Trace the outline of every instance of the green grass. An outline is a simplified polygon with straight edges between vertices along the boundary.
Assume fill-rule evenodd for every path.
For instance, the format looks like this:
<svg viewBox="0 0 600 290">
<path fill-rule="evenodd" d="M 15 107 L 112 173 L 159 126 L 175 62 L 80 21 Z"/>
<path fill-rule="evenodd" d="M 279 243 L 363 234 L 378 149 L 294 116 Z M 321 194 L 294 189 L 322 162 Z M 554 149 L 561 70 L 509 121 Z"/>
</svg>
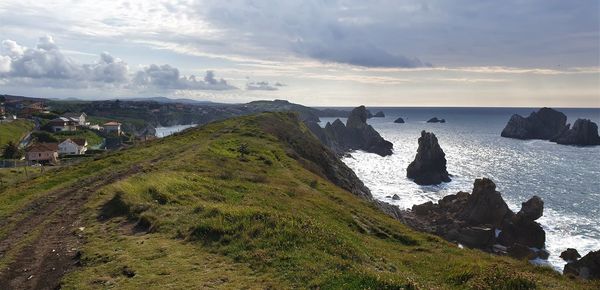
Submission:
<svg viewBox="0 0 600 290">
<path fill-rule="evenodd" d="M 264 113 L 215 123 L 104 156 L 92 161 L 46 173 L 15 188 L 0 190 L 0 219 L 14 215 L 30 201 L 45 195 L 49 189 L 76 186 L 79 176 L 103 178 L 107 172 L 122 170 L 135 165 L 141 167 L 137 173 L 103 187 L 90 189 L 93 197 L 85 206 L 83 234 L 86 242 L 82 250 L 82 265 L 64 278 L 62 289 L 126 289 L 253 288 L 390 289 L 532 289 L 546 288 L 567 289 L 596 289 L 600 284 L 569 280 L 546 268 L 536 267 L 525 262 L 460 248 L 437 237 L 416 232 L 377 210 L 373 205 L 338 187 L 319 174 L 320 165 L 313 161 L 323 154 L 321 146 L 296 119 L 285 113 Z M 249 153 L 242 158 L 236 150 L 242 144 L 248 144 Z M 136 272 L 131 279 L 122 274 L 125 268 Z"/>
<path fill-rule="evenodd" d="M 0 149 L 4 148 L 5 145 L 11 141 L 17 143 L 29 132 L 34 129 L 34 125 L 33 121 L 20 119 L 11 122 L 5 123 L 0 123 Z"/>
<path fill-rule="evenodd" d="M 103 138 L 101 137 L 92 130 L 86 129 L 80 129 L 76 131 L 65 131 L 53 133 L 54 136 L 60 140 L 63 140 L 69 138 L 82 138 L 87 140 L 88 144 L 89 147 L 98 145 L 102 143 Z"/>
</svg>

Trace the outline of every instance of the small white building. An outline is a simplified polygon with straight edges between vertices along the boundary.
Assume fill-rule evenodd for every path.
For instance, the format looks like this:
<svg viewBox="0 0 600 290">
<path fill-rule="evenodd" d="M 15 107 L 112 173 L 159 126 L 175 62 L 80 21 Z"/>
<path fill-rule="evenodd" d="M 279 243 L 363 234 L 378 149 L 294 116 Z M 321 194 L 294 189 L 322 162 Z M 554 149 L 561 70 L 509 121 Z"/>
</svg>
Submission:
<svg viewBox="0 0 600 290">
<path fill-rule="evenodd" d="M 113 134 L 119 136 L 121 135 L 121 123 L 112 121 L 107 123 L 106 123 L 103 125 L 105 133 L 109 134 Z"/>
<path fill-rule="evenodd" d="M 79 139 L 73 138 L 75 139 L 67 139 L 58 144 L 58 153 L 61 155 L 69 154 L 70 155 L 79 155 L 84 154 L 86 153 L 88 144 L 86 139 Z"/>
</svg>

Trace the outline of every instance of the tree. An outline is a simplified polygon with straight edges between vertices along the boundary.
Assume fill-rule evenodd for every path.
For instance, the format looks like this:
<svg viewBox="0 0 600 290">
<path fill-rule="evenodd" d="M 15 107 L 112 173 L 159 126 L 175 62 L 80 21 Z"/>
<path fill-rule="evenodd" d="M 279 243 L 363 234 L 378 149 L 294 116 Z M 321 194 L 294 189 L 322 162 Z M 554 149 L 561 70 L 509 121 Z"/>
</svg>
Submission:
<svg viewBox="0 0 600 290">
<path fill-rule="evenodd" d="M 21 157 L 21 153 L 16 143 L 12 141 L 10 141 L 5 146 L 3 152 L 2 157 L 6 159 L 18 159 Z"/>
</svg>

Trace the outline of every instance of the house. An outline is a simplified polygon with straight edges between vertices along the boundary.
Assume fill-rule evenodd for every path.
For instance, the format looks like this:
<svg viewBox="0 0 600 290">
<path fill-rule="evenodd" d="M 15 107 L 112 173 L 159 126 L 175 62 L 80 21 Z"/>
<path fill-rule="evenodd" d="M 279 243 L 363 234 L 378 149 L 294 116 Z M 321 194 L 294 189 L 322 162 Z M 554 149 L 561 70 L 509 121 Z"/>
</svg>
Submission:
<svg viewBox="0 0 600 290">
<path fill-rule="evenodd" d="M 75 155 L 79 155 L 84 154 L 87 150 L 87 146 L 88 144 L 86 139 L 76 138 L 70 139 L 70 138 L 65 140 L 58 144 L 58 151 L 60 155 L 68 154 Z"/>
<path fill-rule="evenodd" d="M 66 113 L 62 115 L 62 116 L 71 120 L 72 121 L 76 122 L 79 126 L 83 126 L 87 125 L 86 120 L 87 115 L 84 113 Z"/>
<path fill-rule="evenodd" d="M 37 143 L 27 148 L 26 153 L 26 160 L 41 163 L 56 163 L 58 160 L 58 143 Z"/>
<path fill-rule="evenodd" d="M 75 121 L 65 117 L 59 117 L 48 122 L 52 132 L 69 131 L 76 131 L 78 123 L 75 122 Z"/>
<path fill-rule="evenodd" d="M 105 133 L 109 134 L 113 134 L 118 136 L 121 135 L 121 123 L 112 121 L 107 123 L 106 123 L 103 125 Z"/>
</svg>

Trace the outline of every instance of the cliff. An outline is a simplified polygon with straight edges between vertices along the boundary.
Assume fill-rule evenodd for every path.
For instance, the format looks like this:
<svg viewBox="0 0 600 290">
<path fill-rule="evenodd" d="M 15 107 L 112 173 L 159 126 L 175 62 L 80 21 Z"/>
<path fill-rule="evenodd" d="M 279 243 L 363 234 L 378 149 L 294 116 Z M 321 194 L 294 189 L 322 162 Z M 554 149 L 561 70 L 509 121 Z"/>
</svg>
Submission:
<svg viewBox="0 0 600 290">
<path fill-rule="evenodd" d="M 0 250 L 3 254 L 0 272 L 0 289 L 55 288 L 58 284 L 63 289 L 109 288 L 122 289 L 271 288 L 358 289 L 473 288 L 477 289 L 594 288 L 598 283 L 573 281 L 520 261 L 487 255 L 475 250 L 463 249 L 434 236 L 414 231 L 390 216 L 399 214 L 393 207 L 373 201 L 368 191 L 350 170 L 327 148 L 321 144 L 294 113 L 264 113 L 215 122 L 164 138 L 144 143 L 70 166 L 40 173 L 12 186 L 0 188 Z"/>
</svg>

